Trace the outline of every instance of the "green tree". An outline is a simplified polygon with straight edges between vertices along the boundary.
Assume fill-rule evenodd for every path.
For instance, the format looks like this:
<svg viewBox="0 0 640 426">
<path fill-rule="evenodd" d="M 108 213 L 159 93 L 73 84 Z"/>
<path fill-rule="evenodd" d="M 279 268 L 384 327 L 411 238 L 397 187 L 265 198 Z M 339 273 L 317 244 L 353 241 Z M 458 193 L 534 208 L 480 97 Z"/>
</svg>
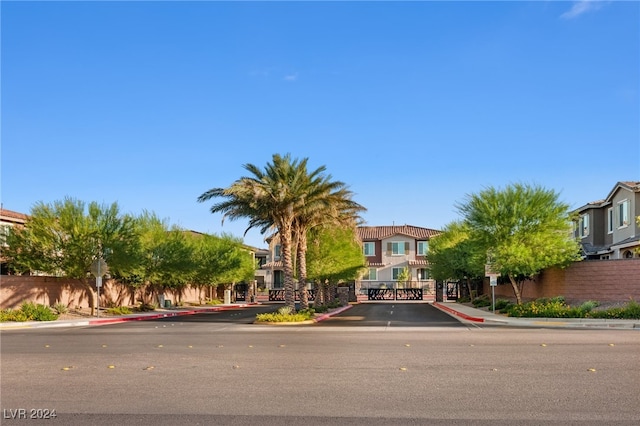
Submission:
<svg viewBox="0 0 640 426">
<path fill-rule="evenodd" d="M 252 255 L 242 244 L 241 239 L 225 234 L 220 236 L 202 234 L 190 237 L 190 241 L 193 246 L 194 268 L 192 280 L 195 285 L 214 288 L 221 284 L 229 285 L 234 283 L 251 281 L 254 277 L 256 265 Z"/>
<path fill-rule="evenodd" d="M 470 231 L 466 224 L 458 221 L 448 224 L 441 233 L 430 240 L 427 256 L 433 278 L 440 281 L 453 280 L 465 282 L 471 298 L 475 296 L 470 283 L 475 279 L 482 278 L 484 273 L 484 266 L 486 259 L 486 253 L 476 244 L 472 241 Z"/>
<path fill-rule="evenodd" d="M 139 248 L 134 255 L 136 266 L 126 274 L 117 275 L 120 280 L 136 287 L 148 286 L 164 289 L 171 289 L 178 290 L 188 284 L 192 278 L 195 267 L 193 249 L 184 231 L 178 227 L 170 226 L 166 220 L 159 219 L 155 214 L 146 211 L 136 218 L 136 231 L 139 238 Z"/>
<path fill-rule="evenodd" d="M 330 286 L 334 286 L 341 282 L 357 279 L 364 269 L 366 264 L 362 249 L 358 240 L 355 226 L 333 226 L 313 227 L 309 232 L 309 242 L 307 254 L 307 272 L 309 278 L 317 283 L 317 290 L 315 305 L 320 306 L 329 302 Z"/>
<path fill-rule="evenodd" d="M 12 268 L 21 273 L 32 271 L 84 280 L 89 285 L 89 271 L 93 261 L 102 258 L 107 262 L 110 270 L 119 273 L 130 270 L 134 265 L 132 253 L 136 251 L 138 244 L 133 217 L 126 215 L 120 215 L 117 203 L 103 205 L 93 202 L 88 204 L 72 198 L 66 198 L 62 201 L 56 201 L 51 204 L 37 203 L 32 209 L 23 229 L 15 228 L 6 238 L 7 246 L 4 252 Z"/>
<path fill-rule="evenodd" d="M 87 206 L 84 202 L 67 197 L 63 201 L 57 201 L 51 204 L 37 203 L 32 209 L 24 228 L 15 228 L 7 235 L 4 253 L 15 270 L 22 273 L 32 271 L 78 279 L 82 279 L 88 276 L 92 262 L 99 257 L 105 259 L 112 270 L 125 270 L 133 265 L 129 255 L 136 246 L 137 242 L 132 216 L 120 216 L 117 202 L 107 206 L 92 202 Z"/>
<path fill-rule="evenodd" d="M 469 229 L 472 240 L 492 259 L 493 268 L 508 278 L 513 288 L 517 303 L 522 303 L 521 284 L 525 278 L 529 278 L 549 267 L 563 267 L 579 259 L 579 247 L 577 241 L 571 238 L 571 223 L 569 219 L 568 205 L 559 201 L 556 192 L 537 186 L 522 184 L 513 184 L 502 190 L 490 187 L 477 194 L 469 195 L 466 201 L 457 207 Z"/>
</svg>

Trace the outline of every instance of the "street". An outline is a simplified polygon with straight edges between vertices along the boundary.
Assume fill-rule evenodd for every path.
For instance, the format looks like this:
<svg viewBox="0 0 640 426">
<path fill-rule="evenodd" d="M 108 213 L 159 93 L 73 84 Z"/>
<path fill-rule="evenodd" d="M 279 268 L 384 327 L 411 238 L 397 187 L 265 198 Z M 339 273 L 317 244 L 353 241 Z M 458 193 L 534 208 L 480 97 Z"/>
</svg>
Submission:
<svg viewBox="0 0 640 426">
<path fill-rule="evenodd" d="M 257 311 L 275 308 L 267 305 L 200 315 L 90 327 L 1 331 L 1 394 L 2 424 L 134 424 L 138 425 L 219 424 L 342 424 L 365 425 L 400 424 L 530 424 L 636 424 L 640 419 L 640 335 L 637 330 L 521 329 L 467 326 L 429 311 L 432 306 L 412 304 L 360 304 L 331 319 L 312 325 L 269 326 L 249 324 Z M 55 409 L 56 418 L 46 420 L 16 418 L 20 411 L 29 415 Z"/>
</svg>

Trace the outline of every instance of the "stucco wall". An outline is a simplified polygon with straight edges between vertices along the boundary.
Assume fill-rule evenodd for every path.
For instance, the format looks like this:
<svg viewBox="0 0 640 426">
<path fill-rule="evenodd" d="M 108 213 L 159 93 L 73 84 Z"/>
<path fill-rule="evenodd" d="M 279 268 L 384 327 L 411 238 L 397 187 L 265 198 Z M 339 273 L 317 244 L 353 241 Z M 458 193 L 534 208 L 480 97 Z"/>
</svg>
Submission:
<svg viewBox="0 0 640 426">
<path fill-rule="evenodd" d="M 640 257 L 631 259 L 594 260 L 575 263 L 565 269 L 551 269 L 543 271 L 535 280 L 526 282 L 523 288 L 523 297 L 524 301 L 545 297 L 564 296 L 569 303 L 590 300 L 602 302 L 623 302 L 631 299 L 640 302 Z M 495 288 L 496 297 L 514 298 L 512 286 L 507 283 L 499 285 Z M 483 292 L 491 295 L 491 288 L 487 279 L 484 284 Z"/>
<path fill-rule="evenodd" d="M 86 284 L 80 280 L 73 280 L 65 278 L 34 276 L 21 276 L 1 275 L 0 280 L 0 309 L 19 307 L 25 301 L 31 301 L 50 306 L 61 303 L 71 308 L 80 307 L 87 308 L 93 305 L 96 293 L 95 280 L 91 279 Z M 104 280 L 103 285 L 100 290 L 100 307 L 119 306 L 131 306 L 139 304 L 141 300 L 147 302 L 158 303 L 159 289 L 145 288 L 137 290 L 112 280 Z M 194 288 L 186 288 L 179 292 L 164 291 L 164 296 L 175 304 L 178 301 L 186 301 L 196 302 L 208 295 L 207 291 Z"/>
</svg>

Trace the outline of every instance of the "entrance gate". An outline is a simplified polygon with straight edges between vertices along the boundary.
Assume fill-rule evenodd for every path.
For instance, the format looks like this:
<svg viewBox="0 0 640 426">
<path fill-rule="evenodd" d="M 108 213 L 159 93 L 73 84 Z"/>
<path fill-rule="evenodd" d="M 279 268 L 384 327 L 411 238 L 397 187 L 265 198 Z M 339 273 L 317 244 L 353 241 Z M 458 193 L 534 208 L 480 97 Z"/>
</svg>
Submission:
<svg viewBox="0 0 640 426">
<path fill-rule="evenodd" d="M 423 289 L 419 288 L 401 289 L 377 289 L 369 288 L 367 293 L 368 297 L 368 300 L 398 300 L 409 301 L 416 300 L 423 301 Z"/>
</svg>

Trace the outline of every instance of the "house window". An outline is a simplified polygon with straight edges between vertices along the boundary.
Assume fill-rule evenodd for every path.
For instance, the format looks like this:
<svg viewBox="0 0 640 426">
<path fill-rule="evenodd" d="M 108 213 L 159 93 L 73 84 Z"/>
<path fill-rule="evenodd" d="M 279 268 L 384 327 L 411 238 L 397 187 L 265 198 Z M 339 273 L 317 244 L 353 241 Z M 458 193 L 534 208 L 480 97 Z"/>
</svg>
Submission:
<svg viewBox="0 0 640 426">
<path fill-rule="evenodd" d="M 375 243 L 373 242 L 364 242 L 363 245 L 363 250 L 364 256 L 375 256 Z"/>
<path fill-rule="evenodd" d="M 426 256 L 428 249 L 428 241 L 418 241 L 417 244 L 417 255 L 420 256 Z"/>
<path fill-rule="evenodd" d="M 609 234 L 613 233 L 614 227 L 614 213 L 613 208 L 609 208 L 608 211 L 608 232 Z"/>
<path fill-rule="evenodd" d="M 398 279 L 401 275 L 404 269 L 405 268 L 392 268 L 392 279 L 395 281 L 399 280 Z"/>
<path fill-rule="evenodd" d="M 421 269 L 417 269 L 417 277 L 419 281 L 423 281 L 431 279 L 430 278 L 430 270 L 426 268 L 419 268 Z"/>
<path fill-rule="evenodd" d="M 274 250 L 274 260 L 279 260 L 281 256 L 281 245 L 277 244 L 279 245 L 275 245 Z"/>
<path fill-rule="evenodd" d="M 363 276 L 363 280 L 372 281 L 376 281 L 377 279 L 377 269 L 375 268 L 368 268 L 368 270 L 364 277 Z"/>
<path fill-rule="evenodd" d="M 618 227 L 622 227 L 630 225 L 629 224 L 629 200 L 624 200 L 618 203 Z"/>
<path fill-rule="evenodd" d="M 586 214 L 580 217 L 579 228 L 579 236 L 583 238 L 589 235 L 589 216 L 590 215 Z"/>
<path fill-rule="evenodd" d="M 409 243 L 407 242 L 390 242 L 388 243 L 387 244 L 387 251 L 391 253 L 388 254 L 395 255 L 403 255 L 408 254 L 409 250 Z"/>
</svg>

